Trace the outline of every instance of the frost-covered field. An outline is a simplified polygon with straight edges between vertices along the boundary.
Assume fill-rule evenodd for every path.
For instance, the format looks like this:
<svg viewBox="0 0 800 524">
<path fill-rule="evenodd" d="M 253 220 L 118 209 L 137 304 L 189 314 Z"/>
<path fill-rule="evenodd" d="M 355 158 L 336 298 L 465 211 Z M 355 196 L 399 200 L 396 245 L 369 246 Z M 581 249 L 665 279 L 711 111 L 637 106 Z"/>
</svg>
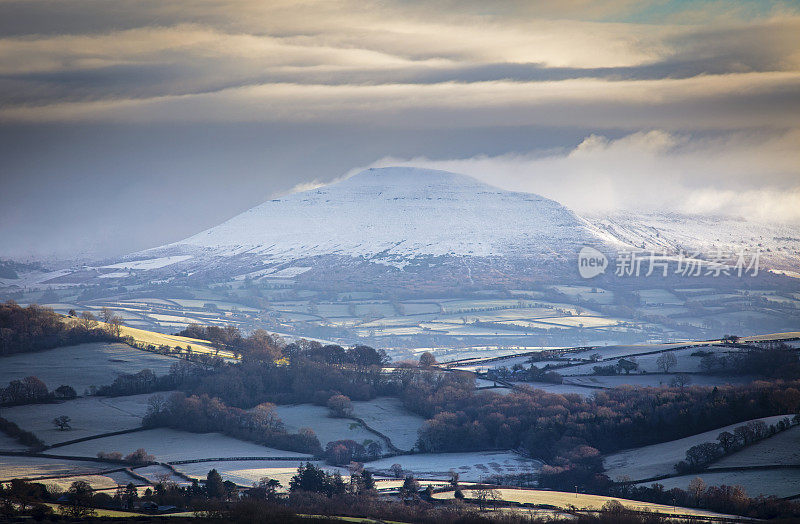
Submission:
<svg viewBox="0 0 800 524">
<path fill-rule="evenodd" d="M 406 455 L 390 457 L 366 463 L 365 468 L 382 475 L 391 476 L 390 469 L 392 465 L 396 463 L 400 464 L 407 473 L 411 473 L 416 477 L 431 479 L 447 479 L 450 470 L 456 470 L 460 475 L 461 480 L 477 482 L 495 475 L 508 475 L 538 472 L 542 465 L 540 461 L 525 458 L 511 452 L 473 452 L 469 453 L 450 453 Z"/>
<path fill-rule="evenodd" d="M 678 348 L 686 345 L 689 343 L 670 343 L 668 344 L 645 344 L 623 345 L 612 345 L 590 349 L 588 350 L 569 354 L 569 358 L 589 360 L 593 354 L 599 354 L 602 359 L 614 359 L 647 353 Z"/>
<path fill-rule="evenodd" d="M 262 478 L 266 477 L 278 480 L 281 484 L 284 490 L 288 489 L 290 478 L 296 474 L 298 466 L 305 461 L 222 461 L 181 464 L 175 466 L 177 470 L 193 478 L 204 479 L 211 469 L 216 469 L 225 480 L 229 480 L 241 486 L 251 486 Z M 347 469 L 316 462 L 315 464 L 330 473 L 338 472 L 346 479 L 350 477 Z"/>
<path fill-rule="evenodd" d="M 657 481 L 667 490 L 677 487 L 685 490 L 694 478 L 699 477 L 709 486 L 719 486 L 723 485 L 743 487 L 750 497 L 756 497 L 760 495 L 782 497 L 788 497 L 800 495 L 800 470 L 794 469 L 777 469 L 775 470 L 765 470 L 725 472 L 716 472 L 706 471 L 696 474 L 674 477 Z"/>
<path fill-rule="evenodd" d="M 568 384 L 601 388 L 612 388 L 627 385 L 643 387 L 651 387 L 668 386 L 676 374 L 667 375 L 661 374 L 632 374 L 630 375 L 598 376 L 587 375 L 571 377 L 564 377 L 564 384 Z M 753 377 L 746 377 L 742 376 L 732 377 L 701 375 L 690 375 L 691 385 L 716 386 L 728 384 L 742 384 L 750 382 Z"/>
<path fill-rule="evenodd" d="M 68 490 L 72 483 L 78 481 L 86 481 L 94 490 L 112 490 L 120 486 L 126 486 L 130 483 L 139 486 L 147 485 L 140 480 L 130 475 L 123 471 L 119 471 L 96 475 L 82 475 L 52 479 L 48 479 L 42 482 L 48 486 L 54 486 L 63 491 Z"/>
<path fill-rule="evenodd" d="M 711 468 L 719 468 L 776 464 L 786 465 L 791 464 L 800 465 L 800 425 L 753 444 L 714 463 Z"/>
<path fill-rule="evenodd" d="M 722 431 L 731 431 L 737 427 L 748 423 L 745 421 L 681 439 L 623 451 L 605 456 L 603 463 L 608 477 L 614 480 L 624 476 L 634 480 L 640 480 L 657 476 L 675 473 L 674 465 L 685 458 L 686 451 L 692 446 L 709 442 L 716 442 L 716 438 Z M 784 416 L 776 416 L 759 419 L 769 425 L 776 423 Z"/>
<path fill-rule="evenodd" d="M 676 357 L 677 364 L 669 369 L 672 373 L 685 373 L 700 372 L 702 356 L 691 356 L 700 351 L 707 352 L 711 351 L 719 355 L 728 353 L 723 348 L 712 346 L 704 346 L 702 347 L 679 349 L 662 353 L 638 355 L 630 355 L 625 358 L 634 359 L 639 366 L 639 370 L 651 373 L 661 373 L 662 371 L 657 362 L 659 357 L 666 353 L 670 353 Z M 610 357 L 598 351 L 607 360 L 566 367 L 556 371 L 564 375 L 585 375 L 592 374 L 596 366 L 614 365 L 617 361 L 615 357 Z"/>
<path fill-rule="evenodd" d="M 610 291 L 600 288 L 584 286 L 574 286 L 563 285 L 559 286 L 552 286 L 552 289 L 565 294 L 571 297 L 589 301 L 593 301 L 599 304 L 608 304 L 613 302 L 614 295 L 613 291 Z"/>
<path fill-rule="evenodd" d="M 594 395 L 598 390 L 594 388 L 587 387 L 571 384 L 557 384 L 538 382 L 513 382 L 514 385 L 522 388 L 526 387 L 543 390 L 549 393 L 565 395 L 563 394 L 577 394 L 586 397 Z"/>
<path fill-rule="evenodd" d="M 166 374 L 176 359 L 132 348 L 124 344 L 114 343 L 92 343 L 62 347 L 40 352 L 11 355 L 0 359 L 0 385 L 5 386 L 9 381 L 33 375 L 43 380 L 50 390 L 62 385 L 71 385 L 80 395 L 91 385 L 100 386 L 109 384 L 121 373 L 135 373 L 145 368 L 149 368 L 157 374 Z"/>
<path fill-rule="evenodd" d="M 307 404 L 287 405 L 276 406 L 276 412 L 288 431 L 295 432 L 304 427 L 312 428 L 324 448 L 328 442 L 338 440 L 353 440 L 362 444 L 365 440 L 373 440 L 385 448 L 385 444 L 379 436 L 369 431 L 358 423 L 350 419 L 329 417 L 329 410 L 324 407 Z"/>
<path fill-rule="evenodd" d="M 73 475 L 81 475 L 94 474 L 111 469 L 116 469 L 121 466 L 106 463 L 89 461 L 77 461 L 65 459 L 22 456 L 0 456 L 0 480 L 9 480 L 13 478 L 28 478 Z"/>
<path fill-rule="evenodd" d="M 218 433 L 197 434 L 161 428 L 127 434 L 101 438 L 52 449 L 50 454 L 95 457 L 98 451 L 112 452 L 116 451 L 127 454 L 140 448 L 155 456 L 157 460 L 165 462 L 184 460 L 236 457 L 297 457 L 301 459 L 309 457 L 304 454 L 288 451 L 279 450 L 231 438 Z"/>
<path fill-rule="evenodd" d="M 27 446 L 22 445 L 14 438 L 8 436 L 4 433 L 0 432 L 0 451 L 23 451 L 28 449 Z"/>
<path fill-rule="evenodd" d="M 89 397 L 53 404 L 39 404 L 11 407 L 3 410 L 3 417 L 17 423 L 21 428 L 33 432 L 48 445 L 94 435 L 139 427 L 147 408 L 147 400 L 152 394 L 144 394 L 135 396 L 110 398 L 102 397 Z M 70 417 L 72 429 L 64 431 L 58 430 L 51 420 L 62 415 Z"/>
<path fill-rule="evenodd" d="M 362 419 L 371 427 L 388 436 L 397 449 L 410 450 L 415 446 L 419 430 L 425 422 L 424 418 L 414 414 L 405 409 L 400 399 L 391 397 L 381 397 L 369 401 L 353 402 L 355 416 Z"/>
</svg>

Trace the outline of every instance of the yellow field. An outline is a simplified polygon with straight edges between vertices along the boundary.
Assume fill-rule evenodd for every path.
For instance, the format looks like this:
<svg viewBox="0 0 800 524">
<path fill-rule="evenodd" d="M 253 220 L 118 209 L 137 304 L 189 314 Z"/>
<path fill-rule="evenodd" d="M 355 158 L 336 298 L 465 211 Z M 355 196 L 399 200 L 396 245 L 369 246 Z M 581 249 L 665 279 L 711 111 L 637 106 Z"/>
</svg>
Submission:
<svg viewBox="0 0 800 524">
<path fill-rule="evenodd" d="M 120 333 L 124 336 L 131 336 L 136 340 L 145 344 L 162 345 L 167 345 L 171 347 L 178 346 L 185 349 L 187 346 L 191 346 L 193 353 L 207 353 L 214 354 L 215 350 L 211 346 L 208 341 L 148 331 L 122 325 Z M 227 358 L 234 358 L 233 352 L 221 350 L 219 356 Z"/>
<path fill-rule="evenodd" d="M 713 512 L 689 508 L 677 507 L 618 498 L 593 495 L 564 492 L 541 490 L 515 489 L 501 489 L 496 490 L 500 495 L 500 499 L 504 501 L 526 504 L 546 505 L 565 509 L 573 505 L 576 509 L 593 510 L 599 510 L 607 502 L 613 500 L 619 502 L 629 509 L 639 511 L 648 511 L 666 514 L 675 514 L 720 517 L 724 515 Z M 439 499 L 449 499 L 454 497 L 454 491 L 433 494 L 433 497 Z M 474 498 L 475 496 L 472 490 L 463 490 L 466 498 Z"/>
<path fill-rule="evenodd" d="M 208 341 L 172 335 L 149 331 L 123 325 L 121 325 L 121 336 L 129 336 L 133 338 L 137 341 L 144 344 L 151 344 L 156 346 L 167 345 L 173 348 L 179 345 L 184 351 L 187 346 L 191 346 L 193 353 L 198 353 L 215 354 L 215 350 Z M 234 359 L 234 355 L 231 351 L 220 350 L 218 354 L 220 357 Z M 70 324 L 78 323 L 78 320 L 70 317 L 64 317 L 64 321 Z M 105 328 L 106 324 L 101 321 L 97 321 L 98 327 Z"/>
<path fill-rule="evenodd" d="M 742 337 L 742 341 L 748 342 L 769 341 L 774 340 L 778 340 L 790 338 L 796 338 L 800 337 L 800 332 L 787 332 L 785 333 L 778 333 L 745 337 Z"/>
</svg>

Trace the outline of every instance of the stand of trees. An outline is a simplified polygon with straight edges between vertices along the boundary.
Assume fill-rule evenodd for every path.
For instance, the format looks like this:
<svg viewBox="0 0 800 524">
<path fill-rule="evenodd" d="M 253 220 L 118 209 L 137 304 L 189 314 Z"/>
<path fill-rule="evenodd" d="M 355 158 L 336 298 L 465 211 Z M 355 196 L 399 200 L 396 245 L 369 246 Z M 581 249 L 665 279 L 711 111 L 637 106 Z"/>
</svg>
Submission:
<svg viewBox="0 0 800 524">
<path fill-rule="evenodd" d="M 87 317 L 71 326 L 65 324 L 60 316 L 51 309 L 34 304 L 23 308 L 13 301 L 0 304 L 0 356 L 28 352 L 44 350 L 62 346 L 93 342 L 120 341 L 119 334 L 115 334 L 108 330 L 98 328 L 96 321 Z"/>
<path fill-rule="evenodd" d="M 776 424 L 768 425 L 762 421 L 751 421 L 744 425 L 736 427 L 733 432 L 725 431 L 720 433 L 717 438 L 717 442 L 709 442 L 692 446 L 686 453 L 686 459 L 676 464 L 675 469 L 680 473 L 699 471 L 723 456 L 733 453 L 745 447 L 777 433 L 789 429 L 794 425 L 800 424 L 800 414 L 793 417 L 785 417 Z"/>
<path fill-rule="evenodd" d="M 361 367 L 385 365 L 389 360 L 385 352 L 361 345 L 346 349 L 338 345 L 323 345 L 315 341 L 302 340 L 288 345 L 279 337 L 259 328 L 248 336 L 243 336 L 237 326 L 202 326 L 198 324 L 191 324 L 177 335 L 209 341 L 216 349 L 227 349 L 242 356 L 244 360 L 273 362 L 285 357 L 290 360 L 300 357 L 307 360 L 334 365 L 345 364 Z"/>
<path fill-rule="evenodd" d="M 66 400 L 73 399 L 78 395 L 71 386 L 66 385 L 62 385 L 52 391 L 48 390 L 47 386 L 42 380 L 35 376 L 30 376 L 20 380 L 13 380 L 4 388 L 0 388 L 0 405 L 6 406 L 39 403 L 52 402 L 56 400 Z"/>
<path fill-rule="evenodd" d="M 231 406 L 247 408 L 266 402 L 281 404 L 298 403 L 312 403 L 325 406 L 330 398 L 337 395 L 343 395 L 353 400 L 369 400 L 381 395 L 397 396 L 400 392 L 400 384 L 393 380 L 391 374 L 383 373 L 379 366 L 358 366 L 348 363 L 329 364 L 305 358 L 304 354 L 292 354 L 288 363 L 281 365 L 270 362 L 251 361 L 224 366 L 214 373 L 202 377 L 188 388 L 191 393 L 219 398 Z"/>
<path fill-rule="evenodd" d="M 227 406 L 219 400 L 211 398 L 206 395 L 196 396 L 187 396 L 182 393 L 175 393 L 166 400 L 159 396 L 150 399 L 148 412 L 143 421 L 144 427 L 166 427 L 198 433 L 219 432 L 232 437 L 280 449 L 318 455 L 322 453 L 321 444 L 312 430 L 304 431 L 294 434 L 288 433 L 270 405 L 262 405 L 249 411 Z"/>
<path fill-rule="evenodd" d="M 215 349 L 228 349 L 246 358 L 251 358 L 261 360 L 277 360 L 281 358 L 281 350 L 285 344 L 279 337 L 270 334 L 262 329 L 255 330 L 250 336 L 244 337 L 236 326 L 230 325 L 222 327 L 213 325 L 203 326 L 196 324 L 191 324 L 176 335 L 209 341 Z"/>
<path fill-rule="evenodd" d="M 713 353 L 704 356 L 701 361 L 701 366 L 704 372 L 708 373 L 728 375 L 753 375 L 768 378 L 773 378 L 791 380 L 800 378 L 800 351 L 785 344 L 776 344 L 766 344 L 762 347 L 747 347 L 739 351 L 721 355 Z"/>
</svg>

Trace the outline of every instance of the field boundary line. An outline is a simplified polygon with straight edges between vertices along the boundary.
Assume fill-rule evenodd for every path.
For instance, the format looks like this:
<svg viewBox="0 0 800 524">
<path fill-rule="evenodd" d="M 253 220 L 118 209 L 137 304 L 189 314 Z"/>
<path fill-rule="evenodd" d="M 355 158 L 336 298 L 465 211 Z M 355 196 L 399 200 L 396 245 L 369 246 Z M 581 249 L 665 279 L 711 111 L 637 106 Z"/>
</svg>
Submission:
<svg viewBox="0 0 800 524">
<path fill-rule="evenodd" d="M 209 462 L 249 461 L 284 461 L 315 462 L 320 462 L 321 459 L 309 456 L 310 457 L 282 457 L 276 456 L 270 457 L 258 456 L 244 457 L 218 457 L 195 459 L 180 460 L 165 462 L 162 464 L 176 465 Z"/>
<path fill-rule="evenodd" d="M 45 450 L 61 447 L 77 443 L 108 437 L 143 431 L 150 428 L 146 428 L 139 426 L 141 427 L 111 432 L 89 436 L 53 444 L 46 447 Z"/>
</svg>

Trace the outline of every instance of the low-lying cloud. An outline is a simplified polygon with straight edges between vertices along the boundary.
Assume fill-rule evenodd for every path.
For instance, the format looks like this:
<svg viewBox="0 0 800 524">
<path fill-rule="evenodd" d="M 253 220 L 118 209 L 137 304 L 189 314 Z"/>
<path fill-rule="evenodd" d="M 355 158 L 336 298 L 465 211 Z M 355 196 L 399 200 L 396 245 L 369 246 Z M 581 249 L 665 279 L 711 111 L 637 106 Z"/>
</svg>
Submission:
<svg viewBox="0 0 800 524">
<path fill-rule="evenodd" d="M 583 214 L 602 214 L 624 210 L 728 215 L 764 222 L 800 222 L 800 130 L 765 135 L 740 133 L 708 138 L 703 138 L 657 130 L 634 133 L 615 140 L 597 135 L 587 136 L 575 149 L 455 159 L 412 158 L 408 159 L 384 158 L 368 167 L 399 165 L 427 167 L 467 174 L 488 183 L 505 189 L 537 193 L 558 201 Z"/>
</svg>

